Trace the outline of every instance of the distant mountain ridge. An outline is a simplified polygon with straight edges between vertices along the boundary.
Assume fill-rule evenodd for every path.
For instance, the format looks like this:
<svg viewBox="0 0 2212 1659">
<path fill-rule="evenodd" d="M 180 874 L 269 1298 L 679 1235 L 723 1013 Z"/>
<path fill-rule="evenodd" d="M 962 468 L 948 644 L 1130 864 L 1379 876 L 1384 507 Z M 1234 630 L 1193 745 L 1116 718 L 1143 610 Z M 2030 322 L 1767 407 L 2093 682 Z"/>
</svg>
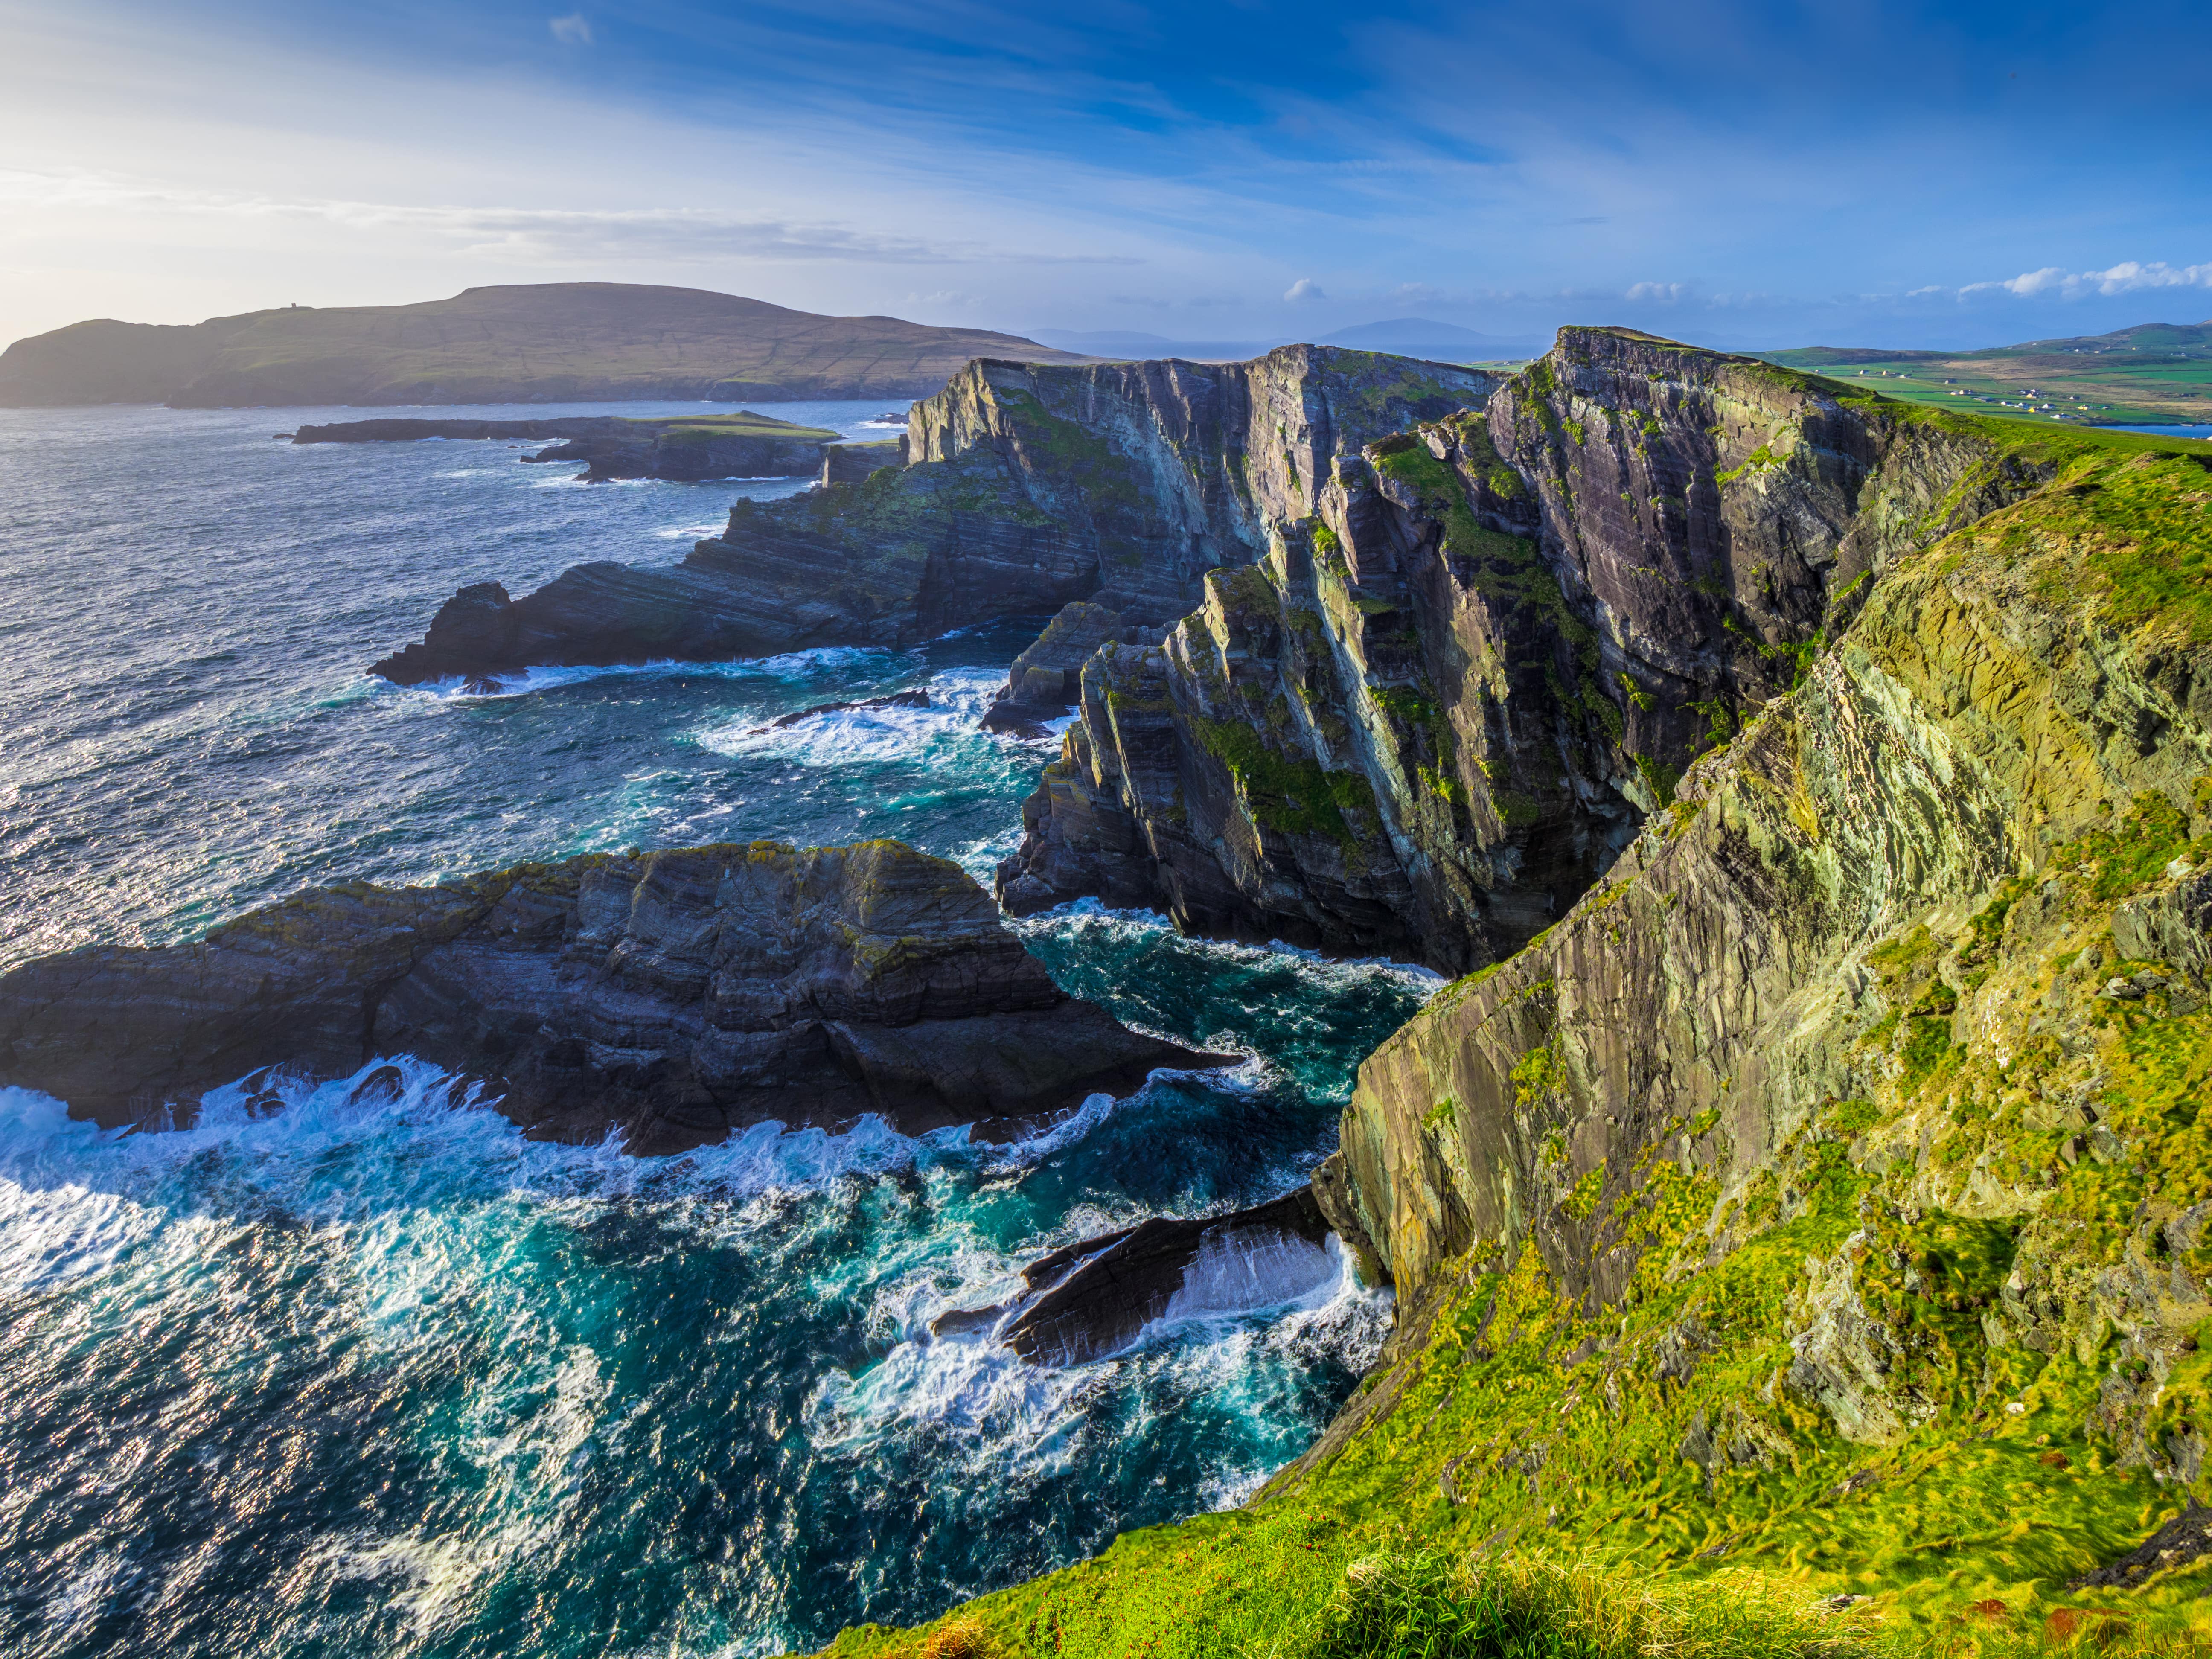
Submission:
<svg viewBox="0 0 2212 1659">
<path fill-rule="evenodd" d="M 722 401 L 921 397 L 933 394 L 964 363 L 976 356 L 1066 362 L 1070 354 L 995 331 L 933 327 L 888 317 L 827 317 L 708 290 L 635 284 L 583 283 L 473 287 L 450 299 L 396 307 L 283 307 L 179 326 L 92 320 L 15 342 L 0 355 L 0 407 L 161 402 L 179 408 L 327 404 L 378 405 L 697 398 Z"/>
</svg>

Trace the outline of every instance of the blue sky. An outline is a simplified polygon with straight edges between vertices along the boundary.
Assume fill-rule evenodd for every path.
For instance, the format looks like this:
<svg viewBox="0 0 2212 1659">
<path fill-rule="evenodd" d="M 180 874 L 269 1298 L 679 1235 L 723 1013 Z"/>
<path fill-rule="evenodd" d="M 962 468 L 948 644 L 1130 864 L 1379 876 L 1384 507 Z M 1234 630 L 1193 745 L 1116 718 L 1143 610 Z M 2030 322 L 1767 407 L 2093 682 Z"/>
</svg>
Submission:
<svg viewBox="0 0 2212 1659">
<path fill-rule="evenodd" d="M 1006 4 L 716 4 L 657 0 L 385 3 L 0 2 L 0 339 L 99 314 L 169 323 L 278 303 L 387 303 L 439 296 L 477 283 L 604 279 L 709 287 L 805 308 L 1005 328 L 1132 329 L 1182 339 L 1306 338 L 1372 319 L 1414 315 L 1522 338 L 1569 321 L 1619 322 L 1724 347 L 1829 343 L 1963 346 L 2212 316 L 2212 57 L 2203 5 L 1627 4 L 1588 0 L 1510 5 Z"/>
</svg>

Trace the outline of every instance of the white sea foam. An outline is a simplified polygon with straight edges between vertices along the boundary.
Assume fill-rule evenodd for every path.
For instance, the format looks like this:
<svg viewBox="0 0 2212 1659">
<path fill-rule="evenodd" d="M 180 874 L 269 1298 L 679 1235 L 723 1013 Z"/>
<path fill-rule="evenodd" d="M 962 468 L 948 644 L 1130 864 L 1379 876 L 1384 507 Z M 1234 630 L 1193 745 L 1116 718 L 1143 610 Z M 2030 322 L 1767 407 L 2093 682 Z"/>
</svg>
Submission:
<svg viewBox="0 0 2212 1659">
<path fill-rule="evenodd" d="M 921 708 L 899 706 L 832 710 L 783 726 L 769 725 L 755 717 L 718 724 L 699 733 L 702 747 L 731 756 L 758 755 L 811 767 L 839 768 L 859 763 L 893 760 L 962 744 L 980 753 L 994 752 L 1001 740 L 979 728 L 977 722 L 1003 674 L 995 670 L 963 668 L 940 672 L 927 683 L 930 705 Z"/>
<path fill-rule="evenodd" d="M 450 1267 L 437 1254 L 445 1246 L 418 1212 L 441 1203 L 521 1200 L 541 1205 L 696 1193 L 745 1200 L 818 1191 L 837 1182 L 948 1161 L 995 1171 L 1024 1167 L 1081 1141 L 1121 1104 L 1106 1094 L 1094 1095 L 1072 1116 L 1014 1143 L 973 1143 L 965 1126 L 907 1137 L 872 1113 L 841 1133 L 765 1122 L 676 1157 L 634 1158 L 614 1135 L 585 1146 L 527 1140 L 471 1086 L 438 1067 L 406 1056 L 371 1060 L 349 1077 L 319 1084 L 279 1081 L 280 1110 L 256 1115 L 239 1083 L 207 1091 L 193 1127 L 149 1134 L 107 1131 L 70 1118 L 64 1103 L 24 1088 L 0 1088 L 0 1293 L 49 1288 L 111 1269 L 136 1246 L 207 1211 L 271 1206 L 313 1224 L 348 1227 L 373 1326 L 432 1303 Z M 396 1072 L 397 1091 L 363 1090 L 372 1075 Z"/>
<path fill-rule="evenodd" d="M 708 678 L 735 680 L 765 678 L 787 682 L 802 681 L 847 670 L 891 675 L 913 659 L 910 654 L 873 647 L 828 647 L 763 658 L 705 662 L 665 659 L 632 665 L 586 665 L 529 667 L 513 673 L 483 677 L 480 681 L 452 676 L 411 688 L 418 692 L 448 700 L 519 696 L 599 679 L 618 678 Z M 470 689 L 488 684 L 493 690 Z"/>
<path fill-rule="evenodd" d="M 1284 960 L 1299 964 L 1303 977 L 1310 975 L 1322 981 L 1364 976 L 1382 976 L 1400 982 L 1429 995 L 1449 983 L 1443 975 L 1422 965 L 1382 957 L 1337 958 L 1278 940 L 1259 945 L 1176 934 L 1171 920 L 1158 912 L 1142 908 L 1111 909 L 1096 897 L 1085 897 L 1012 922 L 1018 932 L 1073 930 L 1125 937 L 1148 933 L 1173 935 L 1176 948 L 1252 967 Z"/>
<path fill-rule="evenodd" d="M 657 527 L 652 533 L 658 539 L 695 541 L 698 539 L 718 536 L 726 526 L 726 521 L 718 520 L 704 524 Z"/>
<path fill-rule="evenodd" d="M 1207 1235 L 1157 1325 L 1164 1328 L 1188 1321 L 1241 1316 L 1269 1308 L 1320 1307 L 1334 1295 L 1345 1273 L 1344 1252 L 1332 1234 L 1324 1248 L 1291 1233 L 1255 1239 L 1235 1236 Z"/>
</svg>

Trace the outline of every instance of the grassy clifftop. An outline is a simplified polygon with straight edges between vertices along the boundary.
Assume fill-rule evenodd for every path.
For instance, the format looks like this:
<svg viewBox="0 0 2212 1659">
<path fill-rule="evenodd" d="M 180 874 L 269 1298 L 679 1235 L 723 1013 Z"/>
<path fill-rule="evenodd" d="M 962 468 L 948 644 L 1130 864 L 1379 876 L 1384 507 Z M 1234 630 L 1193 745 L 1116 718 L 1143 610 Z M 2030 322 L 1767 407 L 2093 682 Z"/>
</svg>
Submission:
<svg viewBox="0 0 2212 1659">
<path fill-rule="evenodd" d="M 399 307 L 286 307 L 176 327 L 92 320 L 15 343 L 0 356 L 0 407 L 160 402 L 184 407 L 541 402 L 632 398 L 791 399 L 929 396 L 966 361 L 979 355 L 1071 362 L 1068 355 L 994 331 L 930 327 L 887 317 L 829 318 L 705 290 L 613 283 L 562 283 L 476 288 L 447 300 Z"/>
</svg>

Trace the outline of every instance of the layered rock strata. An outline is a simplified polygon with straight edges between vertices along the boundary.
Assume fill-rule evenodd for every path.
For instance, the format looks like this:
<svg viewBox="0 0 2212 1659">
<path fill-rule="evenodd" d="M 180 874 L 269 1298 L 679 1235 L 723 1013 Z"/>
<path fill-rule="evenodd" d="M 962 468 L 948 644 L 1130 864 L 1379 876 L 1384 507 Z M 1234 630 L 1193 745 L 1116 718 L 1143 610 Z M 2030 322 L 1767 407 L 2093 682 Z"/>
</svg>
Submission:
<svg viewBox="0 0 2212 1659">
<path fill-rule="evenodd" d="M 399 683 L 514 672 L 528 665 L 740 658 L 827 644 L 902 645 L 998 617 L 1054 612 L 1073 599 L 1092 599 L 1132 621 L 1164 624 L 1190 607 L 1205 569 L 1247 562 L 1265 550 L 1269 523 L 1306 515 L 1336 456 L 1395 428 L 1484 399 L 1498 376 L 1368 353 L 1291 346 L 1247 364 L 1132 363 L 1069 366 L 978 360 L 910 412 L 903 466 L 778 502 L 737 502 L 726 530 L 672 569 L 601 563 L 580 566 L 519 600 L 489 583 L 462 591 L 437 615 L 424 640 L 374 666 Z"/>
<path fill-rule="evenodd" d="M 1104 648 L 1082 671 L 1081 718 L 1024 812 L 1027 836 L 997 881 L 1007 908 L 1023 913 L 1089 895 L 1164 909 L 1189 931 L 1408 957 L 1459 972 L 1510 951 L 1561 916 L 1672 791 L 1684 765 L 1792 684 L 1819 644 L 1849 617 L 1873 572 L 2038 484 L 2049 470 L 1971 431 L 1930 428 L 1892 406 L 1849 404 L 1808 377 L 1621 331 L 1568 329 L 1551 354 L 1471 410 L 1336 456 L 1326 477 L 1268 526 L 1269 550 L 1254 567 L 1210 574 L 1204 602 L 1158 649 Z"/>
<path fill-rule="evenodd" d="M 636 430 L 578 437 L 523 458 L 535 463 L 586 462 L 586 483 L 599 483 L 633 478 L 654 478 L 676 482 L 806 476 L 824 468 L 832 434 L 800 428 L 787 433 L 678 423 L 656 430 Z"/>
<path fill-rule="evenodd" d="M 1000 1136 L 1073 1107 L 1094 1091 L 1129 1091 L 1153 1068 L 1224 1062 L 1124 1029 L 1097 1007 L 1060 993 L 964 872 L 892 841 L 803 851 L 770 842 L 525 865 L 438 887 L 394 889 L 357 884 L 313 890 L 217 928 L 198 944 L 149 949 L 91 947 L 32 962 L 0 978 L 0 1080 L 57 1095 L 76 1114 L 109 1126 L 189 1118 L 203 1092 L 268 1068 L 313 1077 L 348 1074 L 374 1056 L 410 1054 L 489 1085 L 501 1110 L 538 1138 L 592 1140 L 617 1127 L 633 1152 L 674 1152 L 766 1120 L 835 1127 L 875 1111 L 907 1133 L 963 1122 Z"/>
<path fill-rule="evenodd" d="M 833 484 L 861 483 L 878 471 L 904 465 L 904 442 L 902 439 L 848 442 L 830 445 L 823 449 L 818 483 L 825 488 Z"/>
</svg>

